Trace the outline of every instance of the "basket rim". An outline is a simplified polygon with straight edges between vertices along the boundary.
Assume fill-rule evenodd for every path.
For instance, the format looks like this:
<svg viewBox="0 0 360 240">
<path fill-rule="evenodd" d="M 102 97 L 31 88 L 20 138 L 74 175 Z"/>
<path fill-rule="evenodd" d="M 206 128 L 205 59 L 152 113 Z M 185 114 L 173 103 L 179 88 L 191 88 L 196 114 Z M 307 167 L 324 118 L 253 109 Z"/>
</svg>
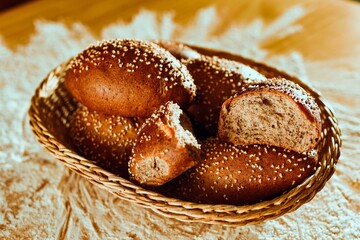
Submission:
<svg viewBox="0 0 360 240">
<path fill-rule="evenodd" d="M 330 106 L 321 94 L 300 80 L 298 80 L 301 86 L 306 88 L 317 101 L 323 104 L 323 110 L 332 123 L 331 130 L 335 137 L 332 138 L 333 148 L 330 149 L 329 156 L 331 155 L 330 164 L 327 164 L 326 159 L 319 159 L 319 163 L 315 173 L 308 177 L 305 181 L 279 196 L 272 199 L 252 204 L 238 206 L 225 204 L 203 204 L 186 201 L 171 197 L 166 196 L 160 193 L 146 189 L 130 181 L 105 170 L 95 164 L 91 161 L 79 155 L 74 151 L 64 146 L 48 129 L 40 116 L 39 107 L 40 93 L 46 90 L 49 79 L 55 77 L 60 78 L 59 76 L 66 68 L 70 59 L 51 70 L 36 89 L 34 94 L 31 99 L 30 107 L 28 112 L 30 125 L 39 142 L 58 160 L 62 162 L 75 172 L 83 176 L 93 183 L 102 187 L 119 197 L 133 202 L 138 205 L 149 208 L 165 216 L 175 216 L 179 220 L 190 222 L 220 223 L 226 225 L 245 225 L 249 223 L 255 223 L 266 219 L 255 220 L 247 222 L 240 218 L 243 215 L 260 215 L 265 216 L 268 210 L 268 220 L 278 217 L 284 214 L 295 210 L 305 203 L 309 202 L 324 186 L 334 173 L 336 164 L 340 156 L 341 138 L 341 132 L 337 124 L 337 121 Z M 271 207 L 288 207 L 291 211 L 286 211 L 271 217 Z M 184 213 L 177 213 L 178 210 L 183 210 L 197 212 L 192 215 L 185 215 L 185 219 L 180 218 Z M 316 191 L 310 192 L 304 197 L 299 190 L 310 190 L 314 188 Z M 324 175 L 323 181 L 318 181 L 319 175 Z M 129 190 L 135 197 L 128 195 Z M 221 216 L 223 214 L 227 215 L 227 217 Z M 299 204 L 304 198 L 305 201 Z M 208 219 L 208 215 L 213 215 Z"/>
</svg>

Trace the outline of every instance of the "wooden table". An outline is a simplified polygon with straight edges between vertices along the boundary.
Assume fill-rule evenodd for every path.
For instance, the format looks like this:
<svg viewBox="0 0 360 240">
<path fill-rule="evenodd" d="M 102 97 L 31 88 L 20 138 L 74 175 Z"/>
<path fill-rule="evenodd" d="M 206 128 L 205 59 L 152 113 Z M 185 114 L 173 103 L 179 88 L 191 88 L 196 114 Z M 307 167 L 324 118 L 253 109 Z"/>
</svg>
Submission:
<svg viewBox="0 0 360 240">
<path fill-rule="evenodd" d="M 64 0 L 62 1 L 32 1 L 0 13 L 0 33 L 10 47 L 14 48 L 20 44 L 26 43 L 30 35 L 34 30 L 33 20 L 40 19 L 55 21 L 62 21 L 66 23 L 81 22 L 88 26 L 96 35 L 102 28 L 108 24 L 118 20 L 129 21 L 141 9 L 149 9 L 157 12 L 176 11 L 175 20 L 180 23 L 185 23 L 191 20 L 197 9 L 211 5 L 216 5 L 221 15 L 221 22 L 214 33 L 221 33 L 221 29 L 235 23 L 248 22 L 259 16 L 268 21 L 273 20 L 286 9 L 295 5 L 303 5 L 312 11 L 299 21 L 304 27 L 303 31 L 282 39 L 271 39 L 263 44 L 264 48 L 275 54 L 284 53 L 295 50 L 301 52 L 305 58 L 314 59 L 340 58 L 360 55 L 360 49 L 359 45 L 360 39 L 360 3 L 338 0 L 321 0 L 317 1 L 309 0 L 245 0 L 241 1 L 233 0 L 217 0 L 177 1 L 157 0 L 153 1 L 135 0 L 127 0 L 119 1 L 111 0 L 97 1 L 93 0 L 87 1 L 80 1 Z M 240 10 L 245 8 L 249 10 L 245 12 Z"/>
</svg>

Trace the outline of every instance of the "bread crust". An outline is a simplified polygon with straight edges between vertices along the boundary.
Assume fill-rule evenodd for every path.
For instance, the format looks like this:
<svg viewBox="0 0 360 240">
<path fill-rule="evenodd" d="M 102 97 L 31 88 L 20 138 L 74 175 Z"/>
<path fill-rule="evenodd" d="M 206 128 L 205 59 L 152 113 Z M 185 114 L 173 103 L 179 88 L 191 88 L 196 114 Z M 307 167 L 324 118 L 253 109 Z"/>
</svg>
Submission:
<svg viewBox="0 0 360 240">
<path fill-rule="evenodd" d="M 102 113 L 120 115 L 126 117 L 147 117 L 151 115 L 153 111 L 166 102 L 171 100 L 177 103 L 182 107 L 188 106 L 194 97 L 196 89 L 191 76 L 185 67 L 173 56 L 167 51 L 155 44 L 147 41 L 133 40 L 115 40 L 101 42 L 88 48 L 72 59 L 66 72 L 65 79 L 65 85 L 74 98 L 92 110 L 95 110 Z"/>
<path fill-rule="evenodd" d="M 268 200 L 280 195 L 286 191 L 303 182 L 305 179 L 313 174 L 317 165 L 317 154 L 313 151 L 306 154 L 302 154 L 280 148 L 263 145 L 238 146 L 215 138 L 209 138 L 202 144 L 201 161 L 197 165 L 186 172 L 178 178 L 168 183 L 165 187 L 170 195 L 181 199 L 198 203 L 211 204 L 220 204 L 243 205 L 256 203 L 261 201 Z"/>
</svg>

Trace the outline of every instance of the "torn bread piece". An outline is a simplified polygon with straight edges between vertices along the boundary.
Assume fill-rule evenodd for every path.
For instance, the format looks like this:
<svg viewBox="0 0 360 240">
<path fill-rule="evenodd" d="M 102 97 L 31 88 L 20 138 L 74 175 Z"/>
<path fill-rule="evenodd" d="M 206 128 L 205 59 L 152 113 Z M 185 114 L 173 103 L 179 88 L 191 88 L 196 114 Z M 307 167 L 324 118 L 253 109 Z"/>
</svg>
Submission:
<svg viewBox="0 0 360 240">
<path fill-rule="evenodd" d="M 131 159 L 129 163 L 129 169 L 130 177 L 141 184 L 151 186 L 159 186 L 169 181 L 178 176 L 196 164 L 200 157 L 200 146 L 197 141 L 192 132 L 192 128 L 190 120 L 183 112 L 178 105 L 172 102 L 168 102 L 154 112 L 151 117 L 146 120 L 139 133 L 134 146 Z"/>
</svg>

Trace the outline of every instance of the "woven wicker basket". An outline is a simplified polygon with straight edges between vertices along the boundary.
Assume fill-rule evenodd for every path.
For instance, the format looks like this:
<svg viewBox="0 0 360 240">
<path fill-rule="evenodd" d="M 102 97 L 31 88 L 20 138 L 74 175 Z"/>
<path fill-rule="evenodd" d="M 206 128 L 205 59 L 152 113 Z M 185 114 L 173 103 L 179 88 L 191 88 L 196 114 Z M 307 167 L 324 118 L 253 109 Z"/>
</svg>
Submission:
<svg viewBox="0 0 360 240">
<path fill-rule="evenodd" d="M 329 107 L 325 104 L 324 100 L 319 94 L 302 83 L 298 82 L 315 97 L 320 108 L 323 127 L 320 143 L 318 145 L 319 164 L 316 172 L 302 183 L 286 193 L 274 199 L 251 205 L 241 206 L 198 204 L 164 196 L 156 192 L 144 189 L 128 180 L 117 176 L 103 169 L 76 153 L 73 149 L 68 133 L 68 116 L 77 108 L 77 104 L 65 89 L 63 82 L 63 76 L 67 63 L 65 63 L 52 70 L 37 89 L 31 101 L 29 112 L 31 126 L 40 143 L 60 161 L 74 171 L 87 179 L 91 182 L 103 188 L 121 198 L 150 209 L 166 217 L 188 222 L 199 222 L 211 224 L 234 225 L 241 225 L 252 224 L 279 217 L 284 214 L 295 210 L 305 203 L 309 202 L 324 186 L 334 172 L 336 164 L 340 155 L 340 148 L 341 144 L 340 131 L 337 125 L 337 121 Z"/>
</svg>

